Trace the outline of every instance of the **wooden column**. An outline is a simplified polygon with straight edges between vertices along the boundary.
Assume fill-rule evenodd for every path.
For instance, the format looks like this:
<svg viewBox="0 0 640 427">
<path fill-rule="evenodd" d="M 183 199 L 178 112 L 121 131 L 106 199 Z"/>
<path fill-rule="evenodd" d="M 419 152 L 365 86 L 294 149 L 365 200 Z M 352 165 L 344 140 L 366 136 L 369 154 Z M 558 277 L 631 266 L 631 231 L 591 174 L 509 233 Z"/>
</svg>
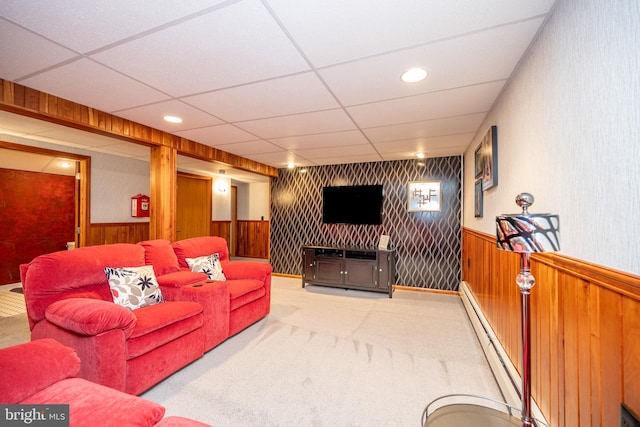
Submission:
<svg viewBox="0 0 640 427">
<path fill-rule="evenodd" d="M 157 146 L 151 147 L 150 160 L 150 220 L 149 239 L 166 239 L 173 242 L 176 237 L 176 199 L 177 177 L 177 149 L 166 145 Z"/>
</svg>

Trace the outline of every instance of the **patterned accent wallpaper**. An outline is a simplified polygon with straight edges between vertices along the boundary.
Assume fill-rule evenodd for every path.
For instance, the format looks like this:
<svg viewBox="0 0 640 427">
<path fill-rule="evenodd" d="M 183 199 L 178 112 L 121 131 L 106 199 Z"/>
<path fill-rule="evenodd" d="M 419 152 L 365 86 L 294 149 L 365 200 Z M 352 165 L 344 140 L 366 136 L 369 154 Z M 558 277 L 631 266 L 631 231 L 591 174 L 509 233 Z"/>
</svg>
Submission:
<svg viewBox="0 0 640 427">
<path fill-rule="evenodd" d="M 396 250 L 397 262 L 397 285 L 446 290 L 457 290 L 460 279 L 461 237 L 461 192 L 462 156 L 422 159 L 322 166 L 292 169 L 281 169 L 277 178 L 271 180 L 271 262 L 275 273 L 302 275 L 301 247 L 306 244 L 311 245 L 376 247 L 380 236 L 385 234 L 389 235 Z M 352 185 L 368 185 L 382 184 L 384 189 L 383 220 L 382 225 L 362 225 L 322 224 L 322 187 L 327 186 Z M 441 212 L 407 212 L 408 182 L 441 179 Z"/>
</svg>

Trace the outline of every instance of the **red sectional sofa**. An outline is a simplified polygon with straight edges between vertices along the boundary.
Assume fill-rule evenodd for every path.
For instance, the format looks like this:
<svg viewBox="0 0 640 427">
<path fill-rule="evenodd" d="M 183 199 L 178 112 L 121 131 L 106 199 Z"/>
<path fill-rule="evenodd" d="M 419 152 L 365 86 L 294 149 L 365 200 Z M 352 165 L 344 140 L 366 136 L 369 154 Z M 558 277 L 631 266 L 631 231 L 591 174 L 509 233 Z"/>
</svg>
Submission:
<svg viewBox="0 0 640 427">
<path fill-rule="evenodd" d="M 271 267 L 268 263 L 249 261 L 230 261 L 226 241 L 219 237 L 199 237 L 171 243 L 167 240 L 153 240 L 130 244 L 115 244 L 92 246 L 42 255 L 21 266 L 21 276 L 32 339 L 52 338 L 74 349 L 82 361 L 80 377 L 132 394 L 139 394 L 196 359 L 226 339 L 266 316 L 270 312 Z M 132 310 L 115 303 L 104 268 L 151 266 L 164 301 Z M 207 274 L 190 271 L 186 259 L 217 254 L 226 280 L 209 280 Z"/>
<path fill-rule="evenodd" d="M 66 347 L 51 339 L 42 339 L 0 350 L 0 370 L 3 376 L 0 386 L 0 404 L 21 404 L 23 409 L 33 405 L 47 405 L 62 404 L 69 405 L 68 424 L 72 427 L 86 426 L 115 427 L 127 426 L 204 427 L 208 425 L 189 419 L 175 416 L 164 418 L 165 408 L 154 402 L 134 396 L 76 377 L 80 369 L 80 360 L 73 349 Z M 6 418 L 5 414 L 1 414 L 0 421 Z"/>
</svg>

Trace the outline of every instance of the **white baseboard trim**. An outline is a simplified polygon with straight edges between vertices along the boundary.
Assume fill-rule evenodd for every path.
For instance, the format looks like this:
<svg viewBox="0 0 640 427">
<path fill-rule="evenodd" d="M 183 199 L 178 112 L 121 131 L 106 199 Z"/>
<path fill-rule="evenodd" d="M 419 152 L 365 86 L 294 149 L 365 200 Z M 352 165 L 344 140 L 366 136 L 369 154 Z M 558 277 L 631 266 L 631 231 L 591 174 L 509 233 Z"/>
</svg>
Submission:
<svg viewBox="0 0 640 427">
<path fill-rule="evenodd" d="M 517 408 L 521 407 L 520 393 L 522 380 L 518 372 L 506 353 L 476 301 L 466 282 L 461 282 L 459 289 L 461 298 L 490 366 L 505 400 L 505 402 Z M 535 401 L 532 401 L 531 409 L 533 417 L 546 422 L 546 419 L 541 412 Z"/>
</svg>

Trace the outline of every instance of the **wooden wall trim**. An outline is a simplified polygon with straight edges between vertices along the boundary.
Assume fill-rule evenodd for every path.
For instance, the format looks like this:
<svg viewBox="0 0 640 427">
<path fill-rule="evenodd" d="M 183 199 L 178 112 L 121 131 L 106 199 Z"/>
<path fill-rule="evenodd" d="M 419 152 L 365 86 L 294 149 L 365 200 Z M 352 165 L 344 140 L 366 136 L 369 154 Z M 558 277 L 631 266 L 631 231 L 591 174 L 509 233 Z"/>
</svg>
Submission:
<svg viewBox="0 0 640 427">
<path fill-rule="evenodd" d="M 623 272 L 584 261 L 557 253 L 544 253 L 542 254 L 533 254 L 531 258 L 535 261 L 548 265 L 554 268 L 577 278 L 583 279 L 618 293 L 640 301 L 640 277 L 632 274 Z M 495 244 L 495 235 L 492 235 L 463 227 L 464 233 L 475 236 L 492 244 Z"/>
<path fill-rule="evenodd" d="M 9 112 L 81 130 L 148 146 L 155 146 L 164 145 L 176 148 L 179 154 L 206 161 L 213 161 L 220 162 L 235 168 L 271 177 L 278 177 L 278 172 L 276 168 L 248 159 L 184 138 L 89 107 L 5 80 L 0 79 L 0 109 Z"/>
<path fill-rule="evenodd" d="M 532 340 L 531 344 L 532 378 L 532 392 L 534 399 L 551 426 L 617 426 L 621 402 L 640 414 L 640 277 L 555 253 L 532 254 L 531 268 L 537 282 L 531 296 Z M 515 281 L 519 266 L 517 254 L 497 249 L 493 235 L 463 228 L 462 236 L 462 264 L 464 280 L 514 366 L 521 371 L 520 312 L 520 297 Z"/>
</svg>

